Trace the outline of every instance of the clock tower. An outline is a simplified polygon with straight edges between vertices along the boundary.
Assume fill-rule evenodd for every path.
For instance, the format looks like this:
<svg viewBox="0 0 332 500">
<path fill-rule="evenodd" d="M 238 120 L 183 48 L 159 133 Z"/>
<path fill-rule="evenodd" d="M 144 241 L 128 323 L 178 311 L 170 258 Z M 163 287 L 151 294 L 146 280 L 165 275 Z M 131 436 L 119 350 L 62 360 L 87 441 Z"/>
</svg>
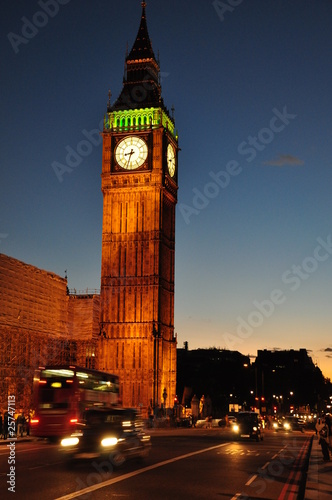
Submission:
<svg viewBox="0 0 332 500">
<path fill-rule="evenodd" d="M 102 178 L 103 210 L 101 281 L 101 311 L 99 368 L 120 376 L 120 390 L 123 406 L 140 407 L 146 412 L 150 408 L 172 407 L 176 389 L 176 337 L 174 331 L 174 269 L 175 247 L 175 208 L 177 201 L 177 178 L 178 139 L 173 117 L 165 107 L 161 94 L 159 63 L 154 54 L 148 32 L 145 13 L 146 4 L 142 1 L 142 13 L 138 33 L 132 48 L 125 61 L 125 70 L 122 92 L 113 104 L 109 101 L 104 123 L 103 136 Z"/>
</svg>

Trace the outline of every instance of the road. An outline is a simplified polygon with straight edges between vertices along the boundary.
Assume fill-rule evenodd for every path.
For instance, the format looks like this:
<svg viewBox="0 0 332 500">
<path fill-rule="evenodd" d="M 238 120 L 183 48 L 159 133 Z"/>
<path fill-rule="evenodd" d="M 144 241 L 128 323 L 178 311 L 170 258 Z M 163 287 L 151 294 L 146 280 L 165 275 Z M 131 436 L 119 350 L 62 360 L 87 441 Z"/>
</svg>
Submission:
<svg viewBox="0 0 332 500">
<path fill-rule="evenodd" d="M 40 499 L 44 500 L 95 499 L 110 499 L 127 498 L 131 500 L 161 499 L 174 500 L 186 498 L 195 499 L 207 498 L 212 499 L 290 499 L 298 487 L 304 459 L 308 450 L 311 434 L 296 432 L 290 434 L 267 431 L 263 442 L 246 441 L 234 441 L 228 431 L 218 429 L 191 429 L 151 430 L 152 448 L 150 456 L 142 461 L 132 461 L 115 470 L 108 461 L 92 460 L 69 467 L 57 446 L 43 441 L 25 442 L 17 442 L 13 454 L 8 446 L 0 445 L 0 498 L 14 498 L 8 490 L 9 485 L 10 457 L 15 456 L 15 497 L 20 500 Z"/>
</svg>

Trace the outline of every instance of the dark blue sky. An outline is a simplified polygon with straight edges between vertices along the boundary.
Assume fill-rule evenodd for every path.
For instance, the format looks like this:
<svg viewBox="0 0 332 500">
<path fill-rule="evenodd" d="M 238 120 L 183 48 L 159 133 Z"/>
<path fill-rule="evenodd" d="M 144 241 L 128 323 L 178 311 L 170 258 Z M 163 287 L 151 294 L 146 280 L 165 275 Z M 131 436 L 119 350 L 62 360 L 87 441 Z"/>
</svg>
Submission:
<svg viewBox="0 0 332 500">
<path fill-rule="evenodd" d="M 181 150 L 179 161 L 179 195 L 176 232 L 176 295 L 175 326 L 180 347 L 186 339 L 190 348 L 215 346 L 236 349 L 248 355 L 265 348 L 307 348 L 326 376 L 332 377 L 331 305 L 332 249 L 331 145 L 332 141 L 331 107 L 332 3 L 328 0 L 310 0 L 177 1 L 149 0 L 147 4 L 147 22 L 155 54 L 159 51 L 164 101 L 169 108 L 174 105 Z M 100 182 L 102 146 L 97 132 L 106 109 L 109 87 L 114 101 L 121 89 L 127 42 L 130 50 L 137 33 L 141 12 L 140 0 L 99 0 L 19 1 L 4 4 L 1 19 L 1 122 L 0 147 L 1 187 L 0 252 L 63 276 L 67 268 L 69 288 L 100 288 L 102 201 Z M 59 174 L 59 163 L 66 169 Z"/>
</svg>

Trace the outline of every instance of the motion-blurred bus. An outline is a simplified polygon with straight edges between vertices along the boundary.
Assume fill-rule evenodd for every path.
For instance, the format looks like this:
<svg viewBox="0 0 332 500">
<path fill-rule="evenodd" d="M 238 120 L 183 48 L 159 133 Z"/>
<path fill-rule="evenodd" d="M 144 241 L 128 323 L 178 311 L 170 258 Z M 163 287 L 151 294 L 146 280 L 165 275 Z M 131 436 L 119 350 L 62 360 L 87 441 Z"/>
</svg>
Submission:
<svg viewBox="0 0 332 500">
<path fill-rule="evenodd" d="M 30 422 L 32 435 L 56 440 L 62 436 L 70 434 L 75 429 L 76 425 L 83 417 L 85 411 L 92 408 L 108 408 L 119 405 L 119 380 L 118 376 L 94 370 L 69 365 L 67 366 L 51 366 L 41 367 L 35 371 L 33 385 L 33 405 L 35 412 Z"/>
</svg>

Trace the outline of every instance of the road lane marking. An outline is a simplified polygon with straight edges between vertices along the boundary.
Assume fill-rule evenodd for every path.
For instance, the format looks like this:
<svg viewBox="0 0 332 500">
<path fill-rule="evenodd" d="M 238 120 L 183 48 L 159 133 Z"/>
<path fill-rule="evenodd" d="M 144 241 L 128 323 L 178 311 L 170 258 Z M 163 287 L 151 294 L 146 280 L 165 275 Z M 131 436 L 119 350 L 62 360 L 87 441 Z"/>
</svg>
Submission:
<svg viewBox="0 0 332 500">
<path fill-rule="evenodd" d="M 282 490 L 278 500 L 283 500 L 287 498 L 291 500 L 296 496 L 299 490 L 301 475 L 302 477 L 302 469 L 306 455 L 310 446 L 310 439 L 307 439 L 302 446 L 299 451 L 297 455 L 291 471 Z"/>
<path fill-rule="evenodd" d="M 258 477 L 256 473 L 249 481 L 246 482 L 248 483 L 245 483 L 245 486 L 248 486 Z"/>
<path fill-rule="evenodd" d="M 265 463 L 267 464 L 263 464 L 265 465 L 260 468 L 263 470 L 271 463 L 269 462 Z"/>
<path fill-rule="evenodd" d="M 63 496 L 54 500 L 70 500 L 97 490 L 111 485 L 125 480 L 149 471 L 187 458 L 219 448 L 223 447 L 227 445 L 227 442 L 219 445 L 214 446 L 193 452 L 183 455 L 149 466 L 143 468 L 120 476 L 116 478 L 110 479 L 105 481 Z"/>
</svg>

